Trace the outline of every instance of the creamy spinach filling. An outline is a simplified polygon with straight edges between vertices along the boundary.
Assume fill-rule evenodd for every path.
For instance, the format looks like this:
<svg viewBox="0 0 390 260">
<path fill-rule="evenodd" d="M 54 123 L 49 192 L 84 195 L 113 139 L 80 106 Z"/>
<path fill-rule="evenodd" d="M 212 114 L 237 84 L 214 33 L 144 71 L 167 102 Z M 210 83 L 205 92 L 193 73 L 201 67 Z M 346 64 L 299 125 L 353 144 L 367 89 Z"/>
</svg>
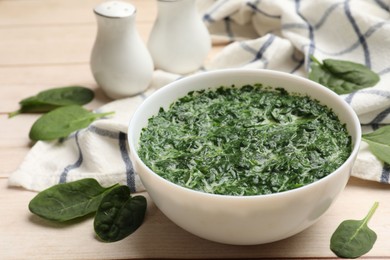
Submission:
<svg viewBox="0 0 390 260">
<path fill-rule="evenodd" d="M 223 195 L 255 195 L 275 193 L 294 189 L 316 181 L 336 170 L 349 157 L 351 150 L 351 139 L 345 127 L 330 109 L 307 96 L 290 94 L 283 89 L 272 90 L 257 84 L 240 87 L 221 87 L 217 89 L 189 93 L 175 102 L 165 111 L 162 107 L 158 114 L 150 118 L 147 126 L 141 132 L 138 154 L 147 166 L 162 177 L 174 183 L 194 190 Z"/>
</svg>

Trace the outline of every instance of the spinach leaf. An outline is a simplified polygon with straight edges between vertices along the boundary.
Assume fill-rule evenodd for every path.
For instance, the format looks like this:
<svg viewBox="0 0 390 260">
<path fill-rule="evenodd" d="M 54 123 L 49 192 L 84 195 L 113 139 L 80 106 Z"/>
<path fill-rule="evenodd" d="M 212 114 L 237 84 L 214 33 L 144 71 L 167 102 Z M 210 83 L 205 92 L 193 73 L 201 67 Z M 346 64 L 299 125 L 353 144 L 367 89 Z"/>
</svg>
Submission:
<svg viewBox="0 0 390 260">
<path fill-rule="evenodd" d="M 114 112 L 100 113 L 94 113 L 87 110 L 78 105 L 67 106 L 58 108 L 43 115 L 35 122 L 30 130 L 29 136 L 31 140 L 52 140 L 60 138 L 67 137 L 71 133 L 75 131 L 86 127 L 95 120 L 102 117 L 112 114 Z"/>
<path fill-rule="evenodd" d="M 309 75 L 309 79 L 319 83 L 327 87 L 332 90 L 338 94 L 345 94 L 350 93 L 357 90 L 368 87 L 373 86 L 380 80 L 379 75 L 374 72 L 365 66 L 361 64 L 349 61 L 330 59 L 325 59 L 322 63 L 313 56 L 311 56 L 312 63 L 311 64 L 311 69 Z"/>
<path fill-rule="evenodd" d="M 55 88 L 39 92 L 36 96 L 32 96 L 24 99 L 19 102 L 21 108 L 14 112 L 9 113 L 9 117 L 15 116 L 21 113 L 34 113 L 47 112 L 59 107 L 63 106 L 74 105 L 83 105 L 91 101 L 94 97 L 94 92 L 90 89 L 80 86 L 69 86 L 67 87 Z"/>
<path fill-rule="evenodd" d="M 143 223 L 147 205 L 146 197 L 140 196 L 131 197 L 129 187 L 117 184 L 109 187 L 102 187 L 95 179 L 89 178 L 62 184 L 58 184 L 39 193 L 30 201 L 29 208 L 31 212 L 47 220 L 62 222 L 78 218 L 96 212 L 94 223 L 94 228 L 97 236 L 106 242 L 114 242 L 122 239 L 134 232 Z"/>
<path fill-rule="evenodd" d="M 330 249 L 338 256 L 344 258 L 356 258 L 361 256 L 365 254 L 371 250 L 377 238 L 376 233 L 370 229 L 367 225 L 372 216 L 380 203 L 375 202 L 371 209 L 365 218 L 361 220 L 347 220 L 342 222 L 335 231 L 332 236 L 330 242 Z"/>
<path fill-rule="evenodd" d="M 88 178 L 77 181 L 55 185 L 37 194 L 29 203 L 29 210 L 33 213 L 45 219 L 62 222 L 81 217 L 96 211 L 104 195 L 109 191 L 118 185 L 116 185 L 106 188 L 102 187 L 95 179 Z"/>
<path fill-rule="evenodd" d="M 386 163 L 390 164 L 390 126 L 384 126 L 371 133 L 365 134 L 362 135 L 362 139 L 369 144 L 369 148 L 372 153 L 381 160 Z"/>
<path fill-rule="evenodd" d="M 106 242 L 113 242 L 121 240 L 134 232 L 142 223 L 145 215 L 147 203 L 145 197 L 141 196 L 130 197 L 130 189 L 126 186 L 119 186 L 112 190 L 103 198 L 95 216 L 94 225 L 95 232 L 99 238 Z"/>
</svg>

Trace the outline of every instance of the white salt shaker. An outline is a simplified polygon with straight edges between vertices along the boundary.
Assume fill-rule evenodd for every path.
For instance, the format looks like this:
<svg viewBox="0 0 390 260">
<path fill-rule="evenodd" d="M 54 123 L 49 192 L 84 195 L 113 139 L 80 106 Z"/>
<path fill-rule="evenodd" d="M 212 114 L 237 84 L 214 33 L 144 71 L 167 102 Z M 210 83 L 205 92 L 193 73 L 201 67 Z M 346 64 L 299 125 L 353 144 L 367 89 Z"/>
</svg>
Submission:
<svg viewBox="0 0 390 260">
<path fill-rule="evenodd" d="M 119 1 L 109 1 L 101 4 L 94 8 L 94 12 L 96 15 L 98 28 L 95 42 L 92 50 L 90 64 L 93 75 L 97 83 L 109 97 L 115 99 L 135 95 L 145 90 L 149 85 L 151 81 L 154 68 L 152 59 L 145 45 L 137 32 L 135 25 L 136 8 L 131 4 Z"/>
<path fill-rule="evenodd" d="M 149 37 L 148 44 L 148 48 L 153 59 L 156 68 L 169 72 L 183 74 L 193 72 L 201 67 L 211 48 L 211 41 L 209 33 L 198 12 L 196 6 L 196 0 L 157 0 L 157 4 L 158 14 Z"/>
</svg>

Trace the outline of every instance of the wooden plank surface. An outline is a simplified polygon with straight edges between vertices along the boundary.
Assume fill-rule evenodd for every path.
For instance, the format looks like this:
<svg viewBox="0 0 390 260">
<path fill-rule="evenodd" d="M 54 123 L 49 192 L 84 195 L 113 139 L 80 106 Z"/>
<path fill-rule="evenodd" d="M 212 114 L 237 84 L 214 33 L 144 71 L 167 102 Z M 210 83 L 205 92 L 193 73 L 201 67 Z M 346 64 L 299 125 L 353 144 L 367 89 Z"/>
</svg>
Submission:
<svg viewBox="0 0 390 260">
<path fill-rule="evenodd" d="M 28 259 L 53 259 L 94 259 L 173 258 L 207 259 L 214 258 L 268 258 L 287 259 L 291 258 L 302 259 L 335 259 L 329 248 L 329 239 L 333 231 L 341 221 L 347 218 L 361 219 L 375 199 L 381 203 L 369 226 L 378 233 L 378 240 L 373 250 L 361 259 L 390 259 L 388 243 L 390 236 L 388 230 L 390 226 L 388 199 L 389 187 L 385 185 L 371 182 L 367 182 L 352 178 L 342 195 L 325 215 L 314 225 L 296 236 L 274 243 L 255 246 L 231 246 L 210 242 L 192 235 L 176 226 L 161 213 L 150 200 L 145 223 L 136 233 L 121 241 L 109 244 L 100 242 L 95 238 L 91 219 L 84 219 L 71 225 L 55 224 L 43 220 L 29 213 L 27 207 L 29 200 L 36 194 L 24 190 L 7 188 L 6 179 L 0 179 L 0 200 L 2 208 L 7 210 L 2 215 L 0 234 L 0 259 Z"/>
<path fill-rule="evenodd" d="M 18 166 L 31 147 L 28 137 L 29 130 L 37 115 L 22 115 L 12 119 L 7 119 L 7 113 L 17 109 L 19 100 L 46 88 L 76 84 L 87 86 L 95 90 L 98 97 L 87 107 L 95 108 L 110 101 L 101 91 L 94 81 L 89 68 L 89 57 L 96 31 L 95 19 L 91 9 L 101 1 L 95 0 L 0 0 L 0 202 L 1 210 L 0 233 L 0 259 L 129 259 L 160 258 L 201 259 L 220 258 L 329 259 L 336 259 L 329 249 L 329 240 L 332 232 L 342 220 L 350 218 L 363 218 L 375 200 L 381 204 L 369 225 L 378 233 L 378 239 L 373 249 L 362 259 L 390 259 L 390 186 L 352 178 L 341 196 L 326 214 L 316 224 L 294 237 L 270 244 L 254 246 L 233 246 L 218 244 L 198 238 L 177 227 L 160 212 L 150 200 L 145 223 L 135 234 L 117 243 L 102 243 L 95 238 L 92 225 L 92 219 L 84 219 L 72 225 L 50 223 L 28 213 L 28 203 L 36 193 L 7 186 L 8 177 Z M 146 41 L 156 15 L 156 0 L 130 0 L 137 8 L 137 27 L 142 37 Z M 212 56 L 218 52 L 223 46 L 213 48 Z"/>
</svg>

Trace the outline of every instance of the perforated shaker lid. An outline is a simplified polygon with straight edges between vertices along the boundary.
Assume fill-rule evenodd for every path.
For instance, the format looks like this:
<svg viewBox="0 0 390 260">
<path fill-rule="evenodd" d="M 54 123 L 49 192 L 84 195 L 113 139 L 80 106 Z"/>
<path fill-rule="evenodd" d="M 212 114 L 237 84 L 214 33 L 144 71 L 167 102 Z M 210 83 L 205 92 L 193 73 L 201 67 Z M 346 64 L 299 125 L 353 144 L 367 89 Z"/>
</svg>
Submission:
<svg viewBox="0 0 390 260">
<path fill-rule="evenodd" d="M 109 2 L 104 2 L 93 9 L 96 14 L 111 18 L 120 18 L 127 17 L 132 15 L 136 12 L 136 8 L 131 4 L 125 2 L 119 1 L 107 1 Z"/>
</svg>

